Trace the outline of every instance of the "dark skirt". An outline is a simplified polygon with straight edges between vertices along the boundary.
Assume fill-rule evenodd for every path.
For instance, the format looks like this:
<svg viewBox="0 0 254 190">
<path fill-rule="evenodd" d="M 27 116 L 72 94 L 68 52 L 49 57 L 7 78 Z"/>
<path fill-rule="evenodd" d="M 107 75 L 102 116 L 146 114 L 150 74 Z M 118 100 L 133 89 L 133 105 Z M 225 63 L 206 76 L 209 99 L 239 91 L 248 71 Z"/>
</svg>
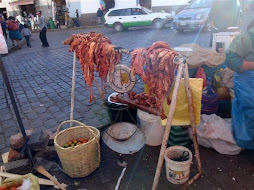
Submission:
<svg viewBox="0 0 254 190">
<path fill-rule="evenodd" d="M 13 40 L 22 40 L 22 36 L 19 30 L 14 31 L 10 30 L 9 33 L 9 38 Z"/>
</svg>

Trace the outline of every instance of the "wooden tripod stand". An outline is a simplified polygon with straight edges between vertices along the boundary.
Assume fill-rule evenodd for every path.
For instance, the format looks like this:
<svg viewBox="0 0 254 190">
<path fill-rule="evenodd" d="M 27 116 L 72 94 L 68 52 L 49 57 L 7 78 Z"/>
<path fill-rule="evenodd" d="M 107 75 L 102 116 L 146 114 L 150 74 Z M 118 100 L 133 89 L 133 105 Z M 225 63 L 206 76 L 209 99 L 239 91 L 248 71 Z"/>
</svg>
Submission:
<svg viewBox="0 0 254 190">
<path fill-rule="evenodd" d="M 167 123 L 164 134 L 162 143 L 158 162 L 154 179 L 153 183 L 152 190 L 156 190 L 158 186 L 161 171 L 164 160 L 164 157 L 165 151 L 167 147 L 168 140 L 171 128 L 171 126 L 176 105 L 176 101 L 182 75 L 184 76 L 185 87 L 187 96 L 189 112 L 190 116 L 192 130 L 193 132 L 193 136 L 194 146 L 196 157 L 198 172 L 195 176 L 184 185 L 183 189 L 185 189 L 189 186 L 202 175 L 203 172 L 201 167 L 201 163 L 199 151 L 199 148 L 197 140 L 197 133 L 194 116 L 193 105 L 191 90 L 189 79 L 188 66 L 185 60 L 186 59 L 179 59 L 179 64 L 180 62 L 178 69 L 174 88 L 170 106 L 170 110 L 169 110 Z"/>
</svg>

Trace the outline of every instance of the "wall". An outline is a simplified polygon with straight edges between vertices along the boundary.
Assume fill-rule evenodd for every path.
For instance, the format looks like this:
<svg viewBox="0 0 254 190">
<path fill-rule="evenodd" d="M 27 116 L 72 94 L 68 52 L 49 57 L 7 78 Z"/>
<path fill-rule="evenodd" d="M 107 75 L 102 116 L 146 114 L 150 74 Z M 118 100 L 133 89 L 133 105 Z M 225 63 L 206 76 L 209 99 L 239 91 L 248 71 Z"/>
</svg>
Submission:
<svg viewBox="0 0 254 190">
<path fill-rule="evenodd" d="M 121 7 L 125 7 L 136 6 L 137 2 L 136 4 L 136 0 L 115 0 L 115 7 L 117 8 Z"/>
<path fill-rule="evenodd" d="M 183 5 L 187 5 L 190 0 L 152 0 L 152 7 L 161 6 L 174 6 Z"/>
<path fill-rule="evenodd" d="M 98 0 L 81 0 L 81 13 L 84 14 L 92 13 L 96 13 L 98 9 L 100 6 L 100 1 Z"/>
<path fill-rule="evenodd" d="M 185 5 L 177 5 L 175 6 L 158 6 L 152 7 L 152 11 L 155 12 L 160 12 L 165 11 L 167 13 L 172 13 L 173 10 L 175 13 L 176 14 L 181 11 L 187 6 Z"/>
<path fill-rule="evenodd" d="M 10 0 L 2 0 L 2 3 L 0 3 L 0 8 L 6 8 L 8 15 L 9 16 L 14 16 L 15 12 L 17 15 L 19 12 L 19 7 L 17 6 L 10 6 L 9 4 Z"/>
<path fill-rule="evenodd" d="M 36 11 L 42 11 L 42 15 L 44 16 L 46 20 L 50 18 L 51 17 L 53 17 L 52 10 L 52 5 L 50 0 L 46 1 L 48 0 L 35 0 L 35 3 Z"/>
<path fill-rule="evenodd" d="M 96 13 L 98 9 L 100 6 L 100 0 L 80 0 L 80 6 L 81 20 L 82 26 L 93 25 L 95 25 L 97 20 Z"/>
<path fill-rule="evenodd" d="M 184 8 L 189 4 L 187 3 L 191 0 L 176 0 L 178 1 L 174 0 L 152 0 L 152 10 L 155 12 L 161 12 L 162 10 L 166 12 L 171 13 L 173 10 L 176 13 L 180 12 Z"/>
<path fill-rule="evenodd" d="M 82 3 L 87 0 L 66 0 L 66 8 L 70 9 L 69 10 L 69 16 L 72 18 L 76 17 L 76 9 L 80 10 L 79 11 L 79 15 L 83 14 L 82 13 L 81 6 L 81 1 Z"/>
</svg>

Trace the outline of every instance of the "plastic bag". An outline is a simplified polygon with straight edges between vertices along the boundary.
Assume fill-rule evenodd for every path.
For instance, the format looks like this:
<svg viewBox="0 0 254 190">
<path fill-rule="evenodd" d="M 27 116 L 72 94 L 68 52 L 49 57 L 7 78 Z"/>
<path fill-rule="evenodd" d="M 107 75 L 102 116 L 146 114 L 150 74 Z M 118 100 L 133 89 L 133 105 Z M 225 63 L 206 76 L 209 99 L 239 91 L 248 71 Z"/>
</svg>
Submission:
<svg viewBox="0 0 254 190">
<path fill-rule="evenodd" d="M 204 114 L 211 114 L 218 113 L 218 94 L 216 89 L 210 86 L 208 86 L 204 88 L 202 92 L 202 101 L 201 99 L 202 104 L 201 113 Z"/>
<path fill-rule="evenodd" d="M 176 105 L 174 114 L 172 122 L 172 125 L 177 126 L 190 125 L 191 123 L 190 119 L 188 106 L 187 95 L 185 89 L 184 79 L 181 79 L 180 85 L 179 87 Z M 201 100 L 203 84 L 203 79 L 189 78 L 192 94 L 193 106 L 196 126 L 197 124 L 198 126 L 200 122 L 201 106 Z M 168 116 L 169 111 L 170 107 L 167 103 L 167 101 L 165 101 L 163 105 L 165 115 Z M 161 121 L 161 125 L 165 126 L 167 122 L 167 119 Z M 147 85 L 145 85 L 145 92 L 148 93 L 149 91 L 147 87 Z M 171 90 L 170 99 L 172 96 L 173 90 Z"/>
<path fill-rule="evenodd" d="M 236 141 L 238 145 L 244 148 L 250 149 L 254 149 L 254 94 L 253 96 L 254 90 L 254 70 L 250 70 L 252 71 L 246 71 L 242 73 L 235 73 L 234 80 L 234 87 L 235 97 L 233 102 L 232 111 L 232 121 L 234 132 L 234 136 Z"/>
<path fill-rule="evenodd" d="M 227 87 L 232 89 L 234 87 L 233 80 L 234 73 L 231 69 L 227 68 L 225 68 L 221 73 L 222 80 L 220 81 L 220 85 L 223 86 Z"/>
<path fill-rule="evenodd" d="M 236 155 L 240 153 L 242 149 L 237 145 L 233 137 L 232 124 L 232 120 L 230 119 L 223 119 L 220 117 L 214 114 L 210 115 L 203 115 L 202 113 L 201 117 L 201 121 L 199 126 L 197 126 L 197 134 L 198 142 L 199 144 L 208 148 L 213 148 L 218 152 L 221 154 L 234 155 Z M 193 139 L 192 133 L 192 129 L 188 128 L 191 139 Z"/>
<path fill-rule="evenodd" d="M 206 85 L 206 76 L 203 68 L 201 67 L 199 67 L 196 73 L 195 78 L 202 78 L 203 80 L 203 89 Z"/>
<path fill-rule="evenodd" d="M 30 188 L 32 184 L 30 180 L 28 179 L 24 179 L 22 185 L 16 189 L 19 190 L 30 190 Z"/>
<path fill-rule="evenodd" d="M 4 37 L 3 34 L 2 29 L 0 24 L 0 54 L 7 54 L 8 52 L 8 50 L 6 42 Z"/>
<path fill-rule="evenodd" d="M 7 188 L 15 186 L 15 187 L 20 186 L 21 186 L 24 180 L 25 179 L 29 179 L 31 182 L 31 186 L 29 190 L 39 190 L 40 188 L 39 184 L 38 179 L 37 177 L 30 173 L 31 174 L 27 174 L 20 177 L 14 178 L 9 178 L 5 179 L 1 185 L 4 186 L 8 187 Z"/>
</svg>

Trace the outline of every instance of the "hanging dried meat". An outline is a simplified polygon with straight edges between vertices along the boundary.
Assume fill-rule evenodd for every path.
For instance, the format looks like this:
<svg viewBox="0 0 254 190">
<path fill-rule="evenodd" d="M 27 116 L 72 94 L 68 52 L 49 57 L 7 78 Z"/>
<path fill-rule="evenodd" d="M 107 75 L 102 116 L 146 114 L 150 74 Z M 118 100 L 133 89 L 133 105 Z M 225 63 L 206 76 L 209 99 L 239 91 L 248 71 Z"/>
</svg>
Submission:
<svg viewBox="0 0 254 190">
<path fill-rule="evenodd" d="M 98 72 L 98 74 L 101 80 L 103 90 L 106 86 L 106 80 L 108 73 L 112 76 L 114 72 L 115 65 L 120 63 L 121 58 L 121 54 L 115 51 L 115 47 L 107 37 L 100 33 L 91 32 L 86 34 L 74 34 L 69 38 L 62 42 L 66 45 L 70 45 L 69 51 L 71 52 L 75 51 L 77 58 L 80 62 L 82 71 L 84 75 L 84 79 L 85 83 L 89 88 L 89 103 L 95 98 L 93 94 L 93 89 L 92 87 L 94 79 L 94 72 Z M 102 91 L 101 97 L 104 101 L 104 93 L 102 89 Z M 112 78 L 114 77 L 109 77 Z"/>
<path fill-rule="evenodd" d="M 131 62 L 131 68 L 132 74 L 138 74 L 144 82 L 148 85 L 149 91 L 148 98 L 146 94 L 138 95 L 134 95 L 137 97 L 143 97 L 140 99 L 138 99 L 137 103 L 148 106 L 158 108 L 156 109 L 161 110 L 161 117 L 165 118 L 163 107 L 163 103 L 165 99 L 168 95 L 172 82 L 174 78 L 174 67 L 173 60 L 177 53 L 169 48 L 171 47 L 165 42 L 158 41 L 158 42 L 153 43 L 151 47 L 145 48 L 139 48 L 135 49 L 132 53 Z M 170 104 L 170 101 L 167 97 L 167 103 Z"/>
</svg>

